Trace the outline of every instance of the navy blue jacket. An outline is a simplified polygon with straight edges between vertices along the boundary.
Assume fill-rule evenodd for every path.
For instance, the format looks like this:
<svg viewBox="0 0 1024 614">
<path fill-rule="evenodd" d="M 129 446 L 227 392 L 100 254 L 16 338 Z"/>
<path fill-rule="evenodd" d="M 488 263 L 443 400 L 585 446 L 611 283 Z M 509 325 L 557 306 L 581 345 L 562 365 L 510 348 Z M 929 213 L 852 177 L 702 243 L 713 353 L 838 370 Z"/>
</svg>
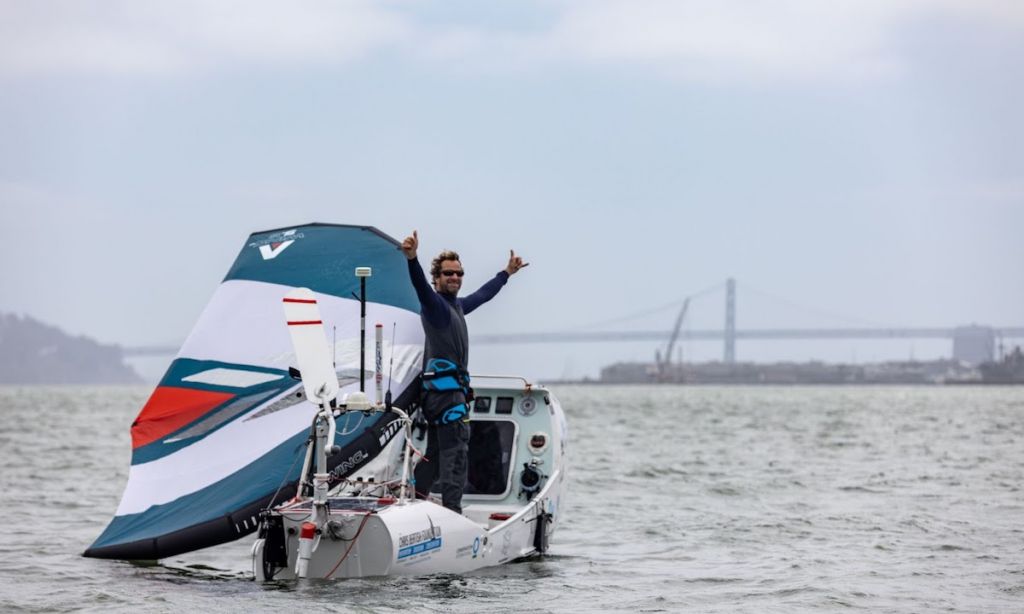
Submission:
<svg viewBox="0 0 1024 614">
<path fill-rule="evenodd" d="M 417 259 L 410 259 L 409 264 L 409 273 L 421 306 L 421 315 L 425 336 L 424 366 L 430 359 L 443 359 L 451 361 L 464 371 L 468 371 L 468 332 L 465 322 L 465 316 L 495 296 L 508 281 L 508 273 L 502 270 L 477 290 L 463 299 L 448 294 L 435 291 L 430 285 Z"/>
</svg>

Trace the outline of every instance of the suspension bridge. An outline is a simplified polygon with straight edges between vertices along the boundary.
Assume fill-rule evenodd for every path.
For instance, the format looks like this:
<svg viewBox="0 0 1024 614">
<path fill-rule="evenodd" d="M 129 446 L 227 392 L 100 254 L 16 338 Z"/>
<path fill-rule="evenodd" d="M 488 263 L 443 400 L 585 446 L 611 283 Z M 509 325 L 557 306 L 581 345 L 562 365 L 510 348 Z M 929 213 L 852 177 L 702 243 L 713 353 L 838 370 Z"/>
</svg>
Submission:
<svg viewBox="0 0 1024 614">
<path fill-rule="evenodd" d="M 941 327 L 895 327 L 873 326 L 816 328 L 736 329 L 736 280 L 730 279 L 685 298 L 674 329 L 571 331 L 558 331 L 515 333 L 473 334 L 473 344 L 554 344 L 600 342 L 600 343 L 650 341 L 668 343 L 667 359 L 676 340 L 698 341 L 718 340 L 723 343 L 723 362 L 730 364 L 736 361 L 736 342 L 740 340 L 883 340 L 901 339 L 947 340 L 952 343 L 951 357 L 972 364 L 977 364 L 994 359 L 997 352 L 1008 340 L 1024 339 L 1024 326 L 993 326 L 976 324 Z M 724 288 L 726 292 L 724 325 L 722 329 L 681 329 L 686 307 L 690 300 Z M 175 345 L 124 347 L 125 356 L 167 356 L 176 354 L 178 349 Z"/>
</svg>

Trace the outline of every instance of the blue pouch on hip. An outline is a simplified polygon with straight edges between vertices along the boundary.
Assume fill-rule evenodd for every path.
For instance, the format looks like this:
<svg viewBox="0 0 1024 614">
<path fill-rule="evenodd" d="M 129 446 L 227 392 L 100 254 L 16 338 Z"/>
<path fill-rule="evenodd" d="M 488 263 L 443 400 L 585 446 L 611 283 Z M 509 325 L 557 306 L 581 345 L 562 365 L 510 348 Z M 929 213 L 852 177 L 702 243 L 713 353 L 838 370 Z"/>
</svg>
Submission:
<svg viewBox="0 0 1024 614">
<path fill-rule="evenodd" d="M 446 359 L 429 359 L 423 373 L 422 379 L 424 389 L 434 391 L 441 391 L 466 390 L 468 386 L 468 376 L 462 372 L 456 364 Z"/>
<path fill-rule="evenodd" d="M 468 407 L 466 403 L 461 403 L 446 410 L 436 421 L 439 424 L 448 424 L 459 421 L 465 420 L 468 416 Z"/>
</svg>

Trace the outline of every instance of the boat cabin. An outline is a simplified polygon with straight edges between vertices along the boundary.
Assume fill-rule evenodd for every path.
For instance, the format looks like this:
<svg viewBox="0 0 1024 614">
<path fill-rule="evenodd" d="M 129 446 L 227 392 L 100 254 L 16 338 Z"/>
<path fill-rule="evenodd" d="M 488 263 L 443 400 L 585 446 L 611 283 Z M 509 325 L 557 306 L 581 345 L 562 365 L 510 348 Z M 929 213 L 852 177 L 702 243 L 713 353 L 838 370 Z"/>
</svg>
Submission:
<svg viewBox="0 0 1024 614">
<path fill-rule="evenodd" d="M 494 387 L 494 377 L 474 376 L 475 398 L 471 404 L 470 421 L 471 433 L 468 456 L 468 482 L 463 497 L 463 515 L 484 527 L 491 527 L 511 516 L 524 507 L 543 486 L 556 464 L 556 455 L 562 455 L 564 427 L 555 420 L 550 396 L 546 389 L 525 384 L 518 389 L 508 385 Z M 431 494 L 440 498 L 437 482 Z"/>
</svg>

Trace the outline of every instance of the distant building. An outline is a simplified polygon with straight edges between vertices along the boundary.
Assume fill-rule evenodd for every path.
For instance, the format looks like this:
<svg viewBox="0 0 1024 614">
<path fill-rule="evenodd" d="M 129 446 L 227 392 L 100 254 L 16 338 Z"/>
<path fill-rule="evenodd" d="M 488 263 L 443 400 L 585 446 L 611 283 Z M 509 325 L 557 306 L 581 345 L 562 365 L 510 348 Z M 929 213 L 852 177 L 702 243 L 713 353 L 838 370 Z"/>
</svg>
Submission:
<svg viewBox="0 0 1024 614">
<path fill-rule="evenodd" d="M 944 359 L 924 362 L 913 361 L 880 363 L 861 365 L 831 364 L 815 361 L 800 363 L 787 362 L 771 363 L 736 363 L 714 362 L 673 365 L 672 369 L 659 371 L 657 365 L 652 363 L 622 362 L 602 368 L 600 382 L 612 384 L 644 383 L 707 384 L 751 384 L 784 385 L 809 384 L 815 385 L 836 384 L 912 384 L 981 383 L 977 370 L 958 361 Z"/>
<path fill-rule="evenodd" d="M 954 328 L 953 343 L 953 359 L 975 366 L 992 361 L 995 355 L 996 337 L 993 328 L 986 326 L 971 325 Z"/>
<path fill-rule="evenodd" d="M 620 362 L 601 368 L 599 381 L 603 383 L 617 384 L 632 383 L 648 383 L 656 381 L 656 365 L 649 363 L 627 362 Z"/>
</svg>

